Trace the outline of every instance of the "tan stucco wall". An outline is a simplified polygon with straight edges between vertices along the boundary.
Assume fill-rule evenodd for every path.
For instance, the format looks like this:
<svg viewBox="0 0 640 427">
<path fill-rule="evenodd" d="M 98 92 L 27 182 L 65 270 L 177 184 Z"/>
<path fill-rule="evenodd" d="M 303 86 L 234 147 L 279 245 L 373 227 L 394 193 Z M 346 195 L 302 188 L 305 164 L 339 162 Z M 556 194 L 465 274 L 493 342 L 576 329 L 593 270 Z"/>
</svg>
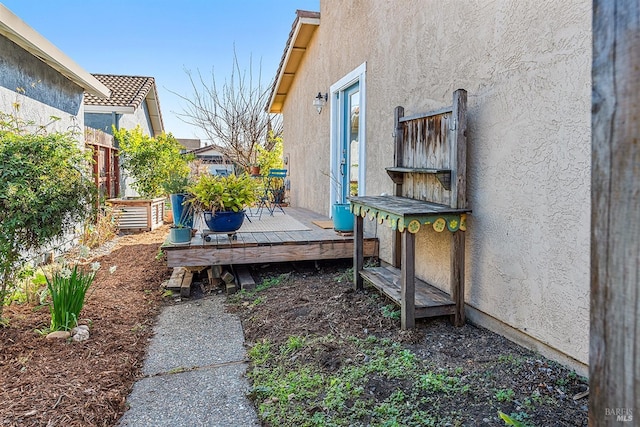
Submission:
<svg viewBox="0 0 640 427">
<path fill-rule="evenodd" d="M 367 196 L 392 192 L 392 183 L 383 169 L 393 163 L 393 108 L 402 104 L 407 116 L 451 104 L 452 92 L 459 87 L 468 90 L 468 198 L 473 212 L 467 233 L 466 302 L 476 309 L 583 363 L 588 362 L 589 288 L 591 3 L 580 1 L 493 1 L 471 2 L 453 1 L 321 0 L 321 24 L 313 38 L 284 105 L 285 154 L 290 158 L 292 204 L 327 214 L 329 203 L 329 110 L 319 115 L 311 105 L 314 96 L 366 61 L 366 108 Z M 448 236 L 420 231 L 417 244 L 417 275 L 447 290 L 449 274 Z M 383 261 L 390 261 L 390 231 L 384 226 L 378 226 Z"/>
</svg>

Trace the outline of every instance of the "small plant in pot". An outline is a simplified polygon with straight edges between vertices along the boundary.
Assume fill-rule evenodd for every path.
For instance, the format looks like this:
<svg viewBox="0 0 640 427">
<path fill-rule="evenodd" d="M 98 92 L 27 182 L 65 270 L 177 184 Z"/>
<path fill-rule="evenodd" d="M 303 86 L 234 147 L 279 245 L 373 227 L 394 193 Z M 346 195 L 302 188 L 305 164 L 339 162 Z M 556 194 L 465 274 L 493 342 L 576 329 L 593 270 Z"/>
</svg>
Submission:
<svg viewBox="0 0 640 427">
<path fill-rule="evenodd" d="M 172 174 L 164 185 L 164 189 L 169 196 L 170 200 L 173 217 L 173 224 L 177 227 L 193 227 L 193 210 L 189 201 L 190 195 L 187 189 L 191 183 L 189 176 L 185 176 L 177 174 Z"/>
<path fill-rule="evenodd" d="M 202 212 L 205 222 L 211 231 L 218 232 L 233 232 L 240 228 L 244 219 L 245 208 L 257 201 L 259 185 L 258 181 L 245 174 L 238 176 L 234 175 L 222 176 L 203 174 L 188 189 L 192 196 L 190 202 L 196 212 Z"/>
</svg>

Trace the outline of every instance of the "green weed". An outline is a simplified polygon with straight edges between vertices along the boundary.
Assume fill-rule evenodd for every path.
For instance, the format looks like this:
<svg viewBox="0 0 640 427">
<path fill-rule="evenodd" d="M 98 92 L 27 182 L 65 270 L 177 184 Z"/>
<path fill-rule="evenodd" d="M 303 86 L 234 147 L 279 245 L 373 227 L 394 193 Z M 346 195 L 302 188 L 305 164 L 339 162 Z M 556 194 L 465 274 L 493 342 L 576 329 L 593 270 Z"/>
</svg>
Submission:
<svg viewBox="0 0 640 427">
<path fill-rule="evenodd" d="M 263 291 L 276 286 L 280 285 L 290 278 L 291 273 L 284 273 L 277 276 L 267 277 L 260 283 L 256 287 L 254 293 Z"/>
<path fill-rule="evenodd" d="M 271 357 L 271 345 L 268 340 L 264 340 L 261 342 L 256 343 L 249 351 L 248 354 L 250 358 L 255 365 L 262 365 L 266 363 Z"/>
<path fill-rule="evenodd" d="M 497 390 L 494 396 L 500 402 L 508 402 L 512 401 L 515 396 L 515 393 L 513 389 L 500 389 L 502 390 Z"/>
<path fill-rule="evenodd" d="M 281 354 L 288 354 L 300 349 L 305 346 L 306 340 L 304 337 L 296 336 L 289 336 L 285 345 L 281 349 Z"/>
<path fill-rule="evenodd" d="M 417 388 L 434 393 L 443 393 L 449 395 L 461 392 L 463 393 L 469 391 L 469 385 L 463 384 L 461 379 L 456 376 L 452 376 L 441 373 L 427 372 L 419 376 L 417 383 Z"/>
<path fill-rule="evenodd" d="M 391 304 L 390 305 L 386 305 L 382 307 L 381 311 L 383 317 L 398 320 L 396 319 L 400 319 L 401 312 L 397 308 L 395 305 Z"/>
</svg>

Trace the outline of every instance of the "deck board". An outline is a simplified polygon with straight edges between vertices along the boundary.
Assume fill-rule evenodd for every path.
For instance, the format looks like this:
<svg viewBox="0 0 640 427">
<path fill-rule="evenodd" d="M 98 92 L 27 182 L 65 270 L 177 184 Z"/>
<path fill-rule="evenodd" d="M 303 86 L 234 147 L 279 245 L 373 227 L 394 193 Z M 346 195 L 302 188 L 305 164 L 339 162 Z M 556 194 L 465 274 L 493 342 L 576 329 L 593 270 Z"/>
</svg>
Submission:
<svg viewBox="0 0 640 427">
<path fill-rule="evenodd" d="M 353 236 L 340 236 L 332 229 L 323 229 L 311 222 L 317 220 L 329 220 L 324 216 L 305 209 L 287 207 L 284 212 L 310 229 L 301 230 L 247 232 L 237 233 L 232 240 L 225 234 L 210 234 L 211 242 L 203 241 L 200 233 L 196 234 L 189 245 L 172 245 L 166 241 L 162 248 L 167 256 L 168 267 L 181 267 L 228 264 L 248 264 L 259 263 L 352 258 L 354 247 Z M 372 236 L 365 236 L 364 253 L 365 257 L 378 256 L 378 239 Z M 252 217 L 251 221 L 259 221 L 258 217 Z"/>
</svg>

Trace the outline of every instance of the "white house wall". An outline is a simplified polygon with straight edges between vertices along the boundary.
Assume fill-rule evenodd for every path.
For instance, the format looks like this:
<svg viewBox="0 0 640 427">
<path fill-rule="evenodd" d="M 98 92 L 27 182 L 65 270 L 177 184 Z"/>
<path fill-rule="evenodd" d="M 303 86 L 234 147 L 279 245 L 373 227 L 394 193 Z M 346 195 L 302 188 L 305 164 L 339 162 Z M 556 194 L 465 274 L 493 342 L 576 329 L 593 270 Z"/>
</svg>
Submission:
<svg viewBox="0 0 640 427">
<path fill-rule="evenodd" d="M 383 169 L 393 163 L 393 107 L 402 105 L 407 116 L 450 105 L 453 90 L 461 88 L 468 90 L 468 200 L 473 211 L 467 230 L 466 300 L 475 321 L 494 328 L 499 326 L 586 365 L 588 360 L 590 193 L 590 123 L 591 3 L 580 1 L 488 1 L 477 2 L 410 0 L 391 2 L 384 0 L 321 0 L 321 23 L 310 44 L 283 106 L 285 153 L 290 159 L 292 204 L 328 214 L 329 110 L 318 114 L 312 106 L 313 98 L 362 63 L 367 63 L 367 129 L 367 195 L 393 192 L 392 182 Z M 421 230 L 417 240 L 417 275 L 446 290 L 449 276 L 448 238 Z M 377 226 L 382 261 L 390 262 L 391 234 L 386 226 Z M 370 230 L 377 225 L 365 220 Z"/>
</svg>

